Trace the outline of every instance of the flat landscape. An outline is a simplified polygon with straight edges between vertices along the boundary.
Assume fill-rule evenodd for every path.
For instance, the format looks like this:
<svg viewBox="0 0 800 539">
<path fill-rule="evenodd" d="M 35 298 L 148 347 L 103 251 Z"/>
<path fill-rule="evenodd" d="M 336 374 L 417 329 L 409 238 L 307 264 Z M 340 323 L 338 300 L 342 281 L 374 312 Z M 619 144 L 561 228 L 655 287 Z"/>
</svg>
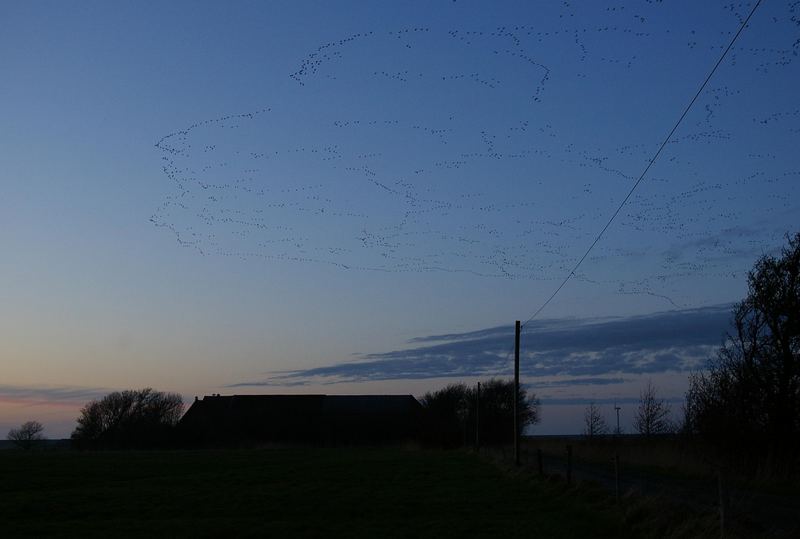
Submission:
<svg viewBox="0 0 800 539">
<path fill-rule="evenodd" d="M 101 452 L 48 451 L 25 453 L 13 451 L 0 452 L 0 519 L 3 537 L 42 536 L 122 537 L 306 536 L 391 537 L 635 537 L 612 512 L 591 507 L 579 496 L 559 494 L 559 488 L 531 478 L 512 477 L 488 461 L 464 452 L 426 451 L 391 449 L 281 449 L 262 450 Z"/>
</svg>

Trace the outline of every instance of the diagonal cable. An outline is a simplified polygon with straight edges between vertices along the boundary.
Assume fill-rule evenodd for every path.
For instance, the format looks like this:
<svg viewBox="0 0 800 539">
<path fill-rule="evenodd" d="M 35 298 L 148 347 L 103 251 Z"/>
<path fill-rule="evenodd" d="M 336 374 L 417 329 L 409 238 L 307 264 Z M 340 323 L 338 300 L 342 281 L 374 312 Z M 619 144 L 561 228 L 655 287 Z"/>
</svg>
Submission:
<svg viewBox="0 0 800 539">
<path fill-rule="evenodd" d="M 686 116 L 705 88 L 717 69 L 721 64 L 732 47 L 749 22 L 754 13 L 762 2 L 762 0 L 757 1 L 723 52 L 673 126 L 658 148 L 637 180 L 588 248 L 555 290 L 547 299 L 522 325 L 523 327 L 536 318 L 555 297 L 573 276 L 589 254 L 603 236 L 644 178 Z"/>
</svg>

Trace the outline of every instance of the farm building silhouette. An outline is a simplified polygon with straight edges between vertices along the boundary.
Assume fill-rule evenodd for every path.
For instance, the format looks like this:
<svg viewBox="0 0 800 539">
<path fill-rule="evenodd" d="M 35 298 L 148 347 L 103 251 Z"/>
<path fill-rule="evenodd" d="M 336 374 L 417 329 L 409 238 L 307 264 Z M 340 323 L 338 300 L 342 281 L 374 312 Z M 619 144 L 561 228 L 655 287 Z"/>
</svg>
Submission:
<svg viewBox="0 0 800 539">
<path fill-rule="evenodd" d="M 361 395 L 345 396 L 313 395 L 211 395 L 195 400 L 178 424 L 181 437 L 185 442 L 196 445 L 224 445 L 250 443 L 294 443 L 323 445 L 378 444 L 394 443 L 416 439 L 419 433 L 422 410 L 420 403 L 411 395 Z"/>
</svg>

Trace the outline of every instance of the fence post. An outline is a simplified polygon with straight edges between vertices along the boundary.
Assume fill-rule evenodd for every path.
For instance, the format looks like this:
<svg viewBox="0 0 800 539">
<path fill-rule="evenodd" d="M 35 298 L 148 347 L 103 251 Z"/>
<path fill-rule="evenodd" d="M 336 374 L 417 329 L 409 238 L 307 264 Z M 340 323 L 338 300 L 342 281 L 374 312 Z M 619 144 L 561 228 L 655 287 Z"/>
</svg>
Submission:
<svg viewBox="0 0 800 539">
<path fill-rule="evenodd" d="M 729 505 L 727 487 L 722 466 L 719 466 L 717 471 L 718 479 L 719 508 L 720 524 L 720 537 L 724 539 L 725 535 L 726 519 L 728 513 Z"/>
<path fill-rule="evenodd" d="M 567 445 L 567 464 L 566 475 L 567 483 L 571 485 L 572 479 L 572 445 Z"/>
<path fill-rule="evenodd" d="M 538 472 L 540 476 L 544 476 L 543 465 L 543 457 L 541 448 L 537 448 L 537 456 Z"/>
<path fill-rule="evenodd" d="M 618 506 L 620 502 L 620 492 L 619 469 L 619 458 L 618 453 L 615 452 L 613 460 L 614 464 L 615 486 L 615 499 Z"/>
</svg>

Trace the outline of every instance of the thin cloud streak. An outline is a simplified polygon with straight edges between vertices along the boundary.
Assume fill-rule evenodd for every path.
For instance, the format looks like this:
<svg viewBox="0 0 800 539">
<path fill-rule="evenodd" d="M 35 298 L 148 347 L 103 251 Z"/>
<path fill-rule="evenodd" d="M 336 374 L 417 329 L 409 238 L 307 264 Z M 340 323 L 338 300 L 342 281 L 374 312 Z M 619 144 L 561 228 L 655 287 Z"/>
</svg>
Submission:
<svg viewBox="0 0 800 539">
<path fill-rule="evenodd" d="M 521 384 L 525 387 L 531 389 L 544 389 L 564 387 L 585 386 L 600 386 L 618 384 L 627 382 L 630 379 L 619 377 L 606 378 L 596 377 L 590 377 L 588 378 L 571 378 L 559 380 L 554 380 Z"/>
<path fill-rule="evenodd" d="M 251 387 L 299 387 L 309 385 L 311 381 L 305 380 L 297 380 L 293 381 L 289 380 L 283 381 L 273 380 L 264 380 L 266 381 L 252 382 L 246 382 L 229 384 L 224 386 L 226 388 Z"/>
<path fill-rule="evenodd" d="M 552 398 L 544 398 L 540 399 L 541 404 L 553 406 L 558 405 L 578 405 L 585 406 L 593 403 L 596 405 L 638 405 L 641 400 L 637 397 L 607 398 L 595 398 L 573 397 L 560 398 L 554 397 Z M 680 397 L 667 397 L 662 400 L 672 405 L 679 404 L 684 400 Z"/>
<path fill-rule="evenodd" d="M 114 390 L 104 388 L 65 386 L 35 386 L 0 384 L 0 402 L 25 404 L 29 403 L 55 405 L 77 405 L 99 398 Z"/>
</svg>

